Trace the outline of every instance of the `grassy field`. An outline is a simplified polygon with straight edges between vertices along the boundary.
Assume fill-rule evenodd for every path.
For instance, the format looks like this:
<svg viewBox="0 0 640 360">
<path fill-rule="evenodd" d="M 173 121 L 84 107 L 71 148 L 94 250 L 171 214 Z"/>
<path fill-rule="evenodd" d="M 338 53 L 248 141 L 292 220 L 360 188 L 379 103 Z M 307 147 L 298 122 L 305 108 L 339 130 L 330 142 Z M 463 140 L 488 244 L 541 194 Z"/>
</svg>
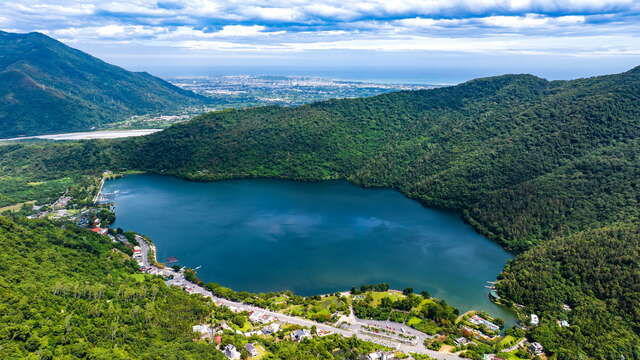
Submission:
<svg viewBox="0 0 640 360">
<path fill-rule="evenodd" d="M 37 181 L 28 178 L 8 176 L 2 176 L 0 179 L 0 207 L 5 207 L 18 205 L 27 202 L 35 202 L 38 204 L 45 204 L 53 201 L 63 193 L 70 186 L 75 183 L 70 177 Z"/>
<path fill-rule="evenodd" d="M 37 202 L 35 201 L 25 201 L 27 202 L 23 202 L 8 206 L 0 207 L 0 213 L 7 211 L 9 211 L 14 212 L 19 211 L 25 206 L 32 206 Z"/>
</svg>

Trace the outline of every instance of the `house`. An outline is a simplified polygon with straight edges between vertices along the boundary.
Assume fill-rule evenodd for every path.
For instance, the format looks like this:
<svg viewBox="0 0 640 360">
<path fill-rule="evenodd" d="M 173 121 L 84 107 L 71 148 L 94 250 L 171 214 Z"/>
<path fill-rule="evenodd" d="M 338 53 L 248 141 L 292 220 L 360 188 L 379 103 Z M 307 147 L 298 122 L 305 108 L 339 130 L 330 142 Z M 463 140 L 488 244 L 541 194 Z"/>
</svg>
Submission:
<svg viewBox="0 0 640 360">
<path fill-rule="evenodd" d="M 529 345 L 529 351 L 534 355 L 540 355 L 544 353 L 544 349 L 542 345 L 541 344 L 537 342 L 534 342 Z"/>
<path fill-rule="evenodd" d="M 233 360 L 238 360 L 241 358 L 241 354 L 237 350 L 234 345 L 230 344 L 229 344 L 224 348 L 223 353 L 228 359 Z"/>
<path fill-rule="evenodd" d="M 261 312 L 255 311 L 251 313 L 249 317 L 249 321 L 253 323 L 262 323 L 261 320 L 263 314 Z"/>
<path fill-rule="evenodd" d="M 567 322 L 569 321 L 563 320 L 558 320 L 557 322 L 560 327 L 568 327 L 571 325 Z"/>
<path fill-rule="evenodd" d="M 250 314 L 249 319 L 252 323 L 265 324 L 273 321 L 276 319 L 272 316 L 269 316 L 268 314 L 257 311 L 255 311 Z"/>
<path fill-rule="evenodd" d="M 254 343 L 249 343 L 245 345 L 245 348 L 247 352 L 248 352 L 250 356 L 254 357 L 259 355 L 259 353 Z"/>
<path fill-rule="evenodd" d="M 566 311 L 571 311 L 571 307 L 569 305 L 565 304 L 563 304 L 562 307 L 563 310 Z"/>
<path fill-rule="evenodd" d="M 201 339 L 207 338 L 211 338 L 213 334 L 213 328 L 210 326 L 206 324 L 202 324 L 198 325 L 194 325 L 192 328 L 192 332 L 200 334 Z"/>
<path fill-rule="evenodd" d="M 101 235 L 106 235 L 108 232 L 108 228 L 107 228 L 93 227 L 95 228 L 91 228 L 90 230 Z"/>
<path fill-rule="evenodd" d="M 470 344 L 471 342 L 470 340 L 464 337 L 461 337 L 454 339 L 454 341 L 457 346 L 462 346 Z"/>
<path fill-rule="evenodd" d="M 379 351 L 368 354 L 367 359 L 368 360 L 389 360 L 394 359 L 394 355 L 393 352 L 388 352 Z"/>
<path fill-rule="evenodd" d="M 539 317 L 535 314 L 531 314 L 530 317 L 530 324 L 533 326 L 537 326 L 539 323 Z"/>
<path fill-rule="evenodd" d="M 301 341 L 305 339 L 306 338 L 310 338 L 312 337 L 310 331 L 306 329 L 300 329 L 293 331 L 291 335 L 292 340 L 297 341 Z"/>
<path fill-rule="evenodd" d="M 262 333 L 266 335 L 270 335 L 279 331 L 280 329 L 280 324 L 276 322 L 277 323 L 273 323 L 262 328 Z"/>
<path fill-rule="evenodd" d="M 221 344 L 222 338 L 220 335 L 218 335 L 214 337 L 214 341 L 216 345 L 220 345 Z"/>
</svg>

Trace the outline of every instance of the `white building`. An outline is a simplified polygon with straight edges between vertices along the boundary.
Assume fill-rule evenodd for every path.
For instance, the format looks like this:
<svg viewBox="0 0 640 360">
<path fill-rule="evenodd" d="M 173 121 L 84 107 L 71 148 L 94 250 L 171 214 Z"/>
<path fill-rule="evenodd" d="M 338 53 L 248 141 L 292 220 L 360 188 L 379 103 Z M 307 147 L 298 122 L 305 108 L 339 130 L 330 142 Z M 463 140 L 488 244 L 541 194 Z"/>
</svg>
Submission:
<svg viewBox="0 0 640 360">
<path fill-rule="evenodd" d="M 529 345 L 529 349 L 533 355 L 541 355 L 543 352 L 544 354 L 544 349 L 542 345 L 541 344 L 537 342 L 534 342 Z"/>
<path fill-rule="evenodd" d="M 531 314 L 530 317 L 530 324 L 533 326 L 537 326 L 539 323 L 539 317 L 535 314 Z"/>
<path fill-rule="evenodd" d="M 209 325 L 205 324 L 201 324 L 199 325 L 195 325 L 191 328 L 194 333 L 198 333 L 202 335 L 209 335 L 213 334 L 213 328 Z"/>
<path fill-rule="evenodd" d="M 241 355 L 237 350 L 234 345 L 230 344 L 228 344 L 224 349 L 223 353 L 228 359 L 233 360 L 239 360 L 241 357 Z"/>
<path fill-rule="evenodd" d="M 388 352 L 378 351 L 376 352 L 370 353 L 367 358 L 367 360 L 390 360 L 394 359 L 394 355 L 392 352 Z"/>
<path fill-rule="evenodd" d="M 311 338 L 311 334 L 309 330 L 305 329 L 299 329 L 292 332 L 291 337 L 294 341 L 302 341 L 302 340 L 307 338 Z"/>
<path fill-rule="evenodd" d="M 280 329 L 280 324 L 276 322 L 262 328 L 262 333 L 266 335 L 269 335 L 278 332 Z"/>
</svg>

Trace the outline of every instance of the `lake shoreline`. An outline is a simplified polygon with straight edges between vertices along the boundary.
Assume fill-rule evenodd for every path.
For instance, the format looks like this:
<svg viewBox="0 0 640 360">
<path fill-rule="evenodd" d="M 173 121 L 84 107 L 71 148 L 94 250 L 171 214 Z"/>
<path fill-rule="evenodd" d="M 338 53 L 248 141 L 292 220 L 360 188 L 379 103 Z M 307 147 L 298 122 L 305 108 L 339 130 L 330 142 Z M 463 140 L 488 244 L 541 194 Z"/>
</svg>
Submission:
<svg viewBox="0 0 640 360">
<path fill-rule="evenodd" d="M 383 194 L 390 191 L 402 195 L 402 197 L 416 204 L 420 205 L 420 209 L 425 209 L 429 211 L 441 211 L 440 209 L 426 208 L 423 203 L 414 201 L 414 200 L 404 194 L 393 189 L 381 187 L 373 187 L 359 186 L 343 179 L 332 179 L 329 181 L 323 180 L 305 181 L 278 178 L 274 179 L 271 179 L 259 178 L 265 180 L 283 181 L 292 183 L 305 184 L 311 183 L 324 184 L 343 186 L 347 184 L 355 188 L 376 190 L 376 193 L 380 193 Z M 295 288 L 281 287 L 276 287 L 268 289 L 253 289 L 239 288 L 230 283 L 222 281 L 217 277 L 212 278 L 212 280 L 216 280 L 233 288 L 244 291 L 258 292 L 267 291 L 276 291 L 288 289 L 304 296 L 310 296 L 325 293 L 320 291 L 312 293 L 296 290 Z M 151 173 L 146 173 L 147 176 L 157 176 L 161 178 L 168 178 L 173 179 L 176 181 L 185 181 L 197 184 L 198 183 L 219 183 L 252 180 L 258 180 L 253 178 L 235 179 L 226 179 L 214 182 L 201 180 L 195 181 L 191 179 L 186 179 L 176 176 L 170 176 Z M 353 281 L 344 286 L 332 288 L 328 293 L 333 293 L 337 291 L 342 291 L 346 288 L 348 288 L 354 284 L 362 284 L 367 283 L 362 281 Z M 509 317 L 513 317 L 512 311 L 506 307 L 500 306 L 501 309 L 499 317 L 505 317 L 502 313 L 507 310 L 510 314 Z M 462 218 L 458 215 L 460 214 L 453 211 L 447 211 L 449 216 L 453 216 L 462 222 Z M 495 280 L 496 273 L 500 273 L 499 269 L 497 272 L 492 274 L 490 278 L 485 279 L 485 281 Z M 435 296 L 447 299 L 450 298 L 450 295 L 436 295 Z M 161 255 L 164 250 L 162 244 L 158 244 Z M 207 264 L 203 261 L 200 263 L 189 265 L 196 265 Z M 117 219 L 121 219 L 122 214 L 118 214 Z M 483 298 L 488 298 L 488 294 L 483 294 Z M 481 286 L 485 285 L 483 280 L 483 283 L 477 285 Z M 146 232 L 142 232 L 148 235 L 153 235 Z M 137 227 L 133 227 L 137 230 L 141 230 Z M 487 310 L 485 307 L 480 310 Z M 178 256 L 179 259 L 184 257 Z M 155 239 L 155 236 L 151 236 Z"/>
</svg>

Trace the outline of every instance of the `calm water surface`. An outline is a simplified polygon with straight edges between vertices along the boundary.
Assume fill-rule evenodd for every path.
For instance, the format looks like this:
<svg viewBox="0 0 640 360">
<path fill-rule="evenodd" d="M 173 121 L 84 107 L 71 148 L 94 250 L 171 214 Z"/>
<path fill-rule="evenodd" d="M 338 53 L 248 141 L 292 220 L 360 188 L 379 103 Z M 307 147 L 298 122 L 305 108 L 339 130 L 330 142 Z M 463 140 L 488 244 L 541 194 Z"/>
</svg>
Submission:
<svg viewBox="0 0 640 360">
<path fill-rule="evenodd" d="M 263 179 L 239 180 L 205 183 L 190 182 L 170 177 L 150 175 L 136 175 L 106 182 L 104 191 L 115 194 L 117 221 L 114 226 L 149 235 L 157 245 L 159 262 L 170 256 L 176 256 L 182 265 L 193 267 L 202 266 L 198 274 L 205 282 L 216 282 L 234 289 L 261 292 L 288 289 L 302 295 L 324 294 L 366 284 L 385 282 L 398 289 L 412 287 L 417 291 L 426 290 L 462 310 L 481 309 L 512 321 L 511 315 L 487 300 L 486 281 L 493 281 L 510 256 L 496 244 L 478 234 L 455 214 L 426 208 L 396 191 L 387 189 L 364 189 L 342 181 L 310 183 Z"/>
</svg>

